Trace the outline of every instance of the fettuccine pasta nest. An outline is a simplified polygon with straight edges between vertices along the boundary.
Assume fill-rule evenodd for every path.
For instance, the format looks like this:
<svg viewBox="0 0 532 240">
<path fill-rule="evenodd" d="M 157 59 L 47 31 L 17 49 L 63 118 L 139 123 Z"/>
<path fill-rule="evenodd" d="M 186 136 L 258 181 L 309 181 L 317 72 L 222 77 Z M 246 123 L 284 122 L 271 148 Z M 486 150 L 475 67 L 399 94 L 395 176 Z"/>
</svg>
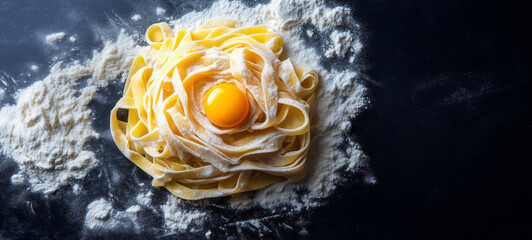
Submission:
<svg viewBox="0 0 532 240">
<path fill-rule="evenodd" d="M 195 31 L 181 29 L 174 32 L 167 23 L 154 24 L 146 31 L 146 40 L 153 49 L 137 56 L 131 67 L 122 96 L 111 113 L 111 130 L 114 141 L 124 155 L 154 178 L 152 184 L 156 186 L 163 186 L 182 199 L 197 199 L 217 197 L 261 188 L 280 180 L 298 181 L 305 176 L 307 165 L 307 155 L 310 139 L 309 125 L 312 108 L 316 100 L 315 90 L 318 83 L 317 74 L 303 65 L 293 64 L 290 59 L 282 59 L 283 44 L 281 37 L 265 26 L 240 27 L 242 23 L 232 20 L 211 20 Z M 221 83 L 231 83 L 243 91 L 249 100 L 249 114 L 244 123 L 238 127 L 224 128 L 213 124 L 206 116 L 202 104 L 206 91 Z M 117 118 L 117 111 L 127 109 L 127 120 Z"/>
</svg>

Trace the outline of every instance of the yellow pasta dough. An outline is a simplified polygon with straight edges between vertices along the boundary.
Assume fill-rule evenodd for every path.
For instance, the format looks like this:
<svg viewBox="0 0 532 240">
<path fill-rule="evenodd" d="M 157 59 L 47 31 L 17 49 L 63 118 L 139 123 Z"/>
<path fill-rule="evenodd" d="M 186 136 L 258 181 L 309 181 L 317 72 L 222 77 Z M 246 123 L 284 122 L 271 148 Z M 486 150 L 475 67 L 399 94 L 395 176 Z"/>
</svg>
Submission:
<svg viewBox="0 0 532 240">
<path fill-rule="evenodd" d="M 241 23 L 233 20 L 211 20 L 195 31 L 181 29 L 174 32 L 167 23 L 158 23 L 149 27 L 146 33 L 146 40 L 153 49 L 136 57 L 131 67 L 122 97 L 111 112 L 111 130 L 114 141 L 125 156 L 154 178 L 152 184 L 156 186 L 163 186 L 180 198 L 195 199 L 218 197 L 262 188 L 276 181 L 283 180 L 297 181 L 305 175 L 307 154 L 310 138 L 310 113 L 315 101 L 315 90 L 318 83 L 317 74 L 305 66 L 292 64 L 290 59 L 280 59 L 283 49 L 282 38 L 266 26 L 240 27 Z M 226 83 L 233 84 L 245 94 L 249 103 L 249 114 L 243 123 L 235 127 L 224 128 L 212 123 L 206 115 L 203 104 L 206 93 L 215 86 Z M 128 122 L 117 120 L 118 109 L 128 109 Z"/>
</svg>

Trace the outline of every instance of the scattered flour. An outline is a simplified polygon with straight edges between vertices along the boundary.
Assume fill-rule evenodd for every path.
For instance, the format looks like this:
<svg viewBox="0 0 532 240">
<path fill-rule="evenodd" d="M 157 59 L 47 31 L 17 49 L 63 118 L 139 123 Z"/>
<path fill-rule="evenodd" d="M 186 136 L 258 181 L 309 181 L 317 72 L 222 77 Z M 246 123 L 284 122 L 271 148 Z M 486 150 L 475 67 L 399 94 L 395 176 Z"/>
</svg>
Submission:
<svg viewBox="0 0 532 240">
<path fill-rule="evenodd" d="M 99 199 L 89 204 L 87 208 L 86 221 L 86 226 L 90 228 L 94 228 L 99 225 L 102 225 L 110 219 L 113 209 L 110 203 L 103 199 Z"/>
<path fill-rule="evenodd" d="M 81 192 L 82 188 L 79 184 L 74 184 L 72 187 L 72 189 L 73 193 L 77 195 Z"/>
<path fill-rule="evenodd" d="M 77 38 L 73 36 L 72 36 L 68 39 L 73 43 L 77 41 Z"/>
<path fill-rule="evenodd" d="M 25 179 L 23 174 L 19 173 L 12 175 L 11 178 L 11 183 L 15 185 L 19 185 L 24 183 Z"/>
<path fill-rule="evenodd" d="M 165 204 L 161 206 L 161 210 L 163 211 L 165 223 L 165 226 L 172 231 L 194 231 L 194 229 L 190 229 L 191 224 L 203 222 L 208 213 L 203 211 L 197 210 L 187 210 L 182 208 L 183 205 L 181 200 L 176 197 L 172 195 L 173 196 L 169 196 Z"/>
<path fill-rule="evenodd" d="M 31 65 L 30 67 L 32 71 L 36 71 L 40 69 L 39 68 L 37 65 Z"/>
<path fill-rule="evenodd" d="M 325 53 L 326 58 L 331 58 L 335 56 L 344 57 L 353 46 L 352 45 L 355 39 L 354 38 L 349 32 L 341 32 L 337 30 L 334 30 L 331 34 L 332 45 Z"/>
<path fill-rule="evenodd" d="M 139 205 L 136 205 L 132 206 L 127 209 L 126 208 L 126 213 L 129 213 L 137 215 L 141 210 L 141 207 Z"/>
<path fill-rule="evenodd" d="M 328 50 L 326 50 L 325 55 L 328 58 L 338 57 L 342 58 L 346 57 L 349 51 L 357 55 L 362 48 L 362 44 L 359 39 L 357 39 L 349 32 L 342 32 L 335 29 L 331 34 L 330 38 L 332 43 Z M 353 63 L 355 59 L 353 55 L 349 58 L 350 63 Z"/>
<path fill-rule="evenodd" d="M 136 199 L 138 203 L 144 206 L 150 206 L 152 203 L 152 199 L 153 193 L 150 191 L 146 193 L 141 193 L 138 195 L 137 195 Z"/>
<path fill-rule="evenodd" d="M 306 35 L 312 38 L 314 35 L 314 31 L 313 33 L 312 29 L 307 29 L 306 33 L 308 34 Z"/>
<path fill-rule="evenodd" d="M 56 33 L 53 33 L 46 36 L 45 39 L 47 43 L 51 43 L 56 41 L 61 40 L 66 36 L 65 32 L 60 32 Z"/>
<path fill-rule="evenodd" d="M 140 15 L 136 14 L 130 18 L 132 19 L 132 20 L 136 22 L 140 21 L 142 17 Z"/>
<path fill-rule="evenodd" d="M 138 229 L 138 225 L 136 222 L 136 216 L 140 210 L 140 206 L 133 206 L 129 208 L 125 211 L 118 211 L 113 208 L 110 202 L 102 198 L 94 201 L 87 206 L 87 212 L 85 216 L 85 227 L 89 229 L 106 230 L 113 230 L 123 228 L 132 228 L 136 230 Z"/>
<path fill-rule="evenodd" d="M 24 178 L 28 180 L 31 190 L 48 194 L 54 193 L 60 186 L 68 184 L 71 180 L 84 178 L 88 172 L 99 163 L 93 152 L 84 149 L 84 145 L 93 138 L 99 138 L 99 134 L 92 129 L 91 110 L 86 107 L 95 95 L 98 88 L 107 86 L 107 82 L 118 78 L 121 73 L 127 70 L 129 65 L 134 57 L 139 51 L 130 37 L 121 32 L 116 42 L 107 42 L 104 49 L 100 52 L 94 52 L 94 58 L 83 64 L 78 61 L 66 66 L 60 62 L 54 65 L 45 79 L 36 82 L 27 88 L 19 91 L 15 96 L 16 104 L 3 107 L 0 111 L 0 138 L 1 152 L 15 160 L 19 164 L 20 172 L 12 179 L 12 183 L 20 183 Z M 87 86 L 78 91 L 74 89 L 80 78 L 90 77 Z"/>
<path fill-rule="evenodd" d="M 165 14 L 166 12 L 166 10 L 160 7 L 157 7 L 156 10 L 156 15 L 160 16 Z"/>
</svg>

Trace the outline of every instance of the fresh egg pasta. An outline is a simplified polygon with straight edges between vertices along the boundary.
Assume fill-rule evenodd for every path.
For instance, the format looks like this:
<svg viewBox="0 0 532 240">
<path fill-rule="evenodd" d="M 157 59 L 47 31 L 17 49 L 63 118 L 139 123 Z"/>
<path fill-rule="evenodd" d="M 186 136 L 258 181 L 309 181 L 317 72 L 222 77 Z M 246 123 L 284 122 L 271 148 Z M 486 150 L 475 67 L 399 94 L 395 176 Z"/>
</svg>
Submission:
<svg viewBox="0 0 532 240">
<path fill-rule="evenodd" d="M 283 43 L 281 37 L 265 26 L 240 27 L 242 23 L 232 20 L 211 20 L 195 31 L 181 29 L 174 32 L 167 23 L 158 23 L 149 27 L 146 33 L 146 40 L 152 49 L 137 56 L 131 67 L 122 96 L 112 111 L 110 125 L 113 139 L 123 154 L 152 177 L 154 186 L 163 186 L 182 199 L 199 199 L 217 197 L 261 188 L 280 180 L 297 181 L 305 175 L 310 137 L 309 125 L 312 108 L 316 100 L 317 74 L 303 65 L 293 64 L 290 59 L 282 59 Z M 127 109 L 127 122 L 117 119 L 117 112 L 121 109 Z"/>
</svg>

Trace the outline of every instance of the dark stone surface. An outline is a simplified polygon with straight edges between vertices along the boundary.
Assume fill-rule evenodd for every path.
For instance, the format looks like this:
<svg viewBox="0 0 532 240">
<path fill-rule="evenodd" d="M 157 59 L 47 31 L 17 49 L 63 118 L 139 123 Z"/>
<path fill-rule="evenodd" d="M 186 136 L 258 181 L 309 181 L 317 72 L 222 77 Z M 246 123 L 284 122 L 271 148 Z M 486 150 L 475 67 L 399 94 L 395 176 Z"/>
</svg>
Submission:
<svg viewBox="0 0 532 240">
<path fill-rule="evenodd" d="M 532 33 L 531 3 L 526 1 L 386 0 L 357 0 L 340 2 L 352 6 L 354 15 L 365 29 L 364 68 L 373 103 L 371 108 L 355 119 L 353 133 L 369 157 L 378 182 L 374 187 L 361 189 L 357 186 L 344 186 L 329 205 L 312 212 L 309 238 L 314 239 L 526 239 L 531 237 L 532 178 L 530 172 L 532 121 L 530 114 Z M 0 1 L 0 70 L 18 79 L 17 86 L 8 86 L 8 92 L 27 85 L 33 80 L 47 75 L 46 66 L 55 61 L 51 58 L 58 52 L 64 52 L 63 60 L 89 57 L 99 37 L 93 35 L 89 27 L 108 25 L 106 19 L 116 19 L 115 26 L 131 29 L 144 29 L 153 21 L 129 22 L 124 26 L 114 14 L 128 19 L 134 12 L 140 12 L 147 3 L 133 4 L 122 1 L 8 1 Z M 81 208 L 105 192 L 118 209 L 128 207 L 136 189 L 113 190 L 129 179 L 120 178 L 111 185 L 97 186 L 101 192 L 85 192 L 75 198 L 67 191 L 61 191 L 49 199 L 10 186 L 9 178 L 18 169 L 13 161 L 0 161 L 0 238 L 35 239 L 66 239 L 79 238 L 85 209 Z M 136 181 L 151 181 L 142 172 L 121 159 L 120 152 L 93 142 L 90 147 L 106 159 L 101 168 L 89 174 L 86 184 L 113 177 L 112 169 L 121 169 Z M 200 9 L 210 5 L 209 1 L 178 2 L 158 1 L 170 14 L 179 15 L 192 9 Z M 73 46 L 65 39 L 57 44 L 58 48 L 48 47 L 39 39 L 48 33 L 58 31 L 77 34 L 78 42 Z M 152 238 L 151 228 L 138 234 L 91 235 L 95 238 Z M 105 114 L 109 111 L 108 100 L 96 98 L 90 106 L 98 113 Z M 99 132 L 105 131 L 108 119 L 98 117 L 94 125 Z M 42 67 L 29 76 L 18 73 L 28 73 L 31 63 Z M 118 84 L 102 91 L 109 94 L 120 91 Z M 286 238 L 296 238 L 292 232 L 280 232 Z M 160 219 L 153 217 L 153 225 L 161 224 Z M 72 51 L 59 51 L 63 48 L 75 48 Z"/>
<path fill-rule="evenodd" d="M 391 239 L 523 239 L 530 237 L 532 229 L 531 211 L 532 179 L 530 172 L 531 127 L 530 96 L 532 29 L 530 16 L 531 6 L 530 2 L 504 1 L 354 1 L 355 15 L 369 33 L 365 50 L 368 67 L 366 73 L 373 82 L 370 86 L 374 106 L 355 120 L 354 133 L 368 155 L 378 180 L 374 188 L 360 191 L 353 189 L 316 214 L 312 232 L 316 238 Z"/>
</svg>

